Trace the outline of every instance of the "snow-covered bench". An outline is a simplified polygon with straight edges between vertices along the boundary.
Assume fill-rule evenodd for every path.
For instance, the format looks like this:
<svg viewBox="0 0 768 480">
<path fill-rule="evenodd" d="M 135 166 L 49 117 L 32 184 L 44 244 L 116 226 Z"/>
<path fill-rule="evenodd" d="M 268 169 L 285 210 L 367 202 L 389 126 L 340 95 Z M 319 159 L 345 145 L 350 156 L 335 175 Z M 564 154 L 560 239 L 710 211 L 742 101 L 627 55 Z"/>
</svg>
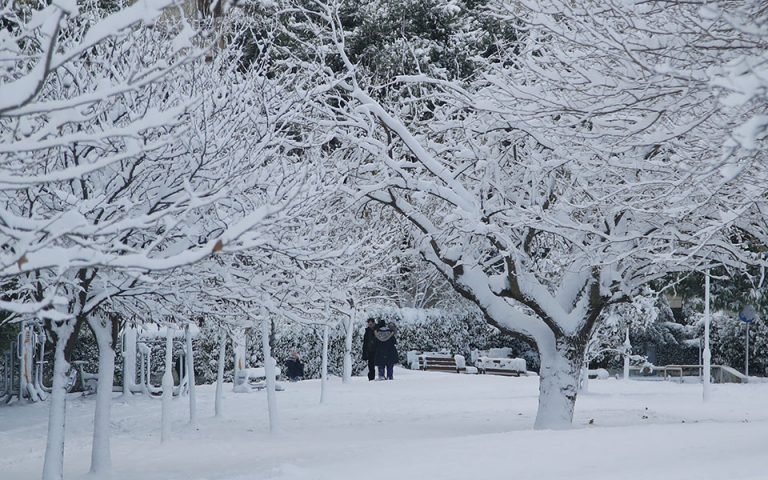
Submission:
<svg viewBox="0 0 768 480">
<path fill-rule="evenodd" d="M 465 362 L 464 357 L 460 355 L 455 355 L 445 352 L 425 352 L 418 355 L 418 369 L 425 371 L 439 371 L 455 373 L 459 373 L 466 372 L 467 368 Z"/>
<path fill-rule="evenodd" d="M 525 360 L 518 358 L 497 358 L 482 356 L 476 359 L 475 364 L 480 374 L 488 374 L 512 376 L 526 375 L 527 368 Z"/>
<path fill-rule="evenodd" d="M 246 392 L 254 390 L 260 390 L 266 388 L 266 370 L 264 366 L 255 367 L 245 368 L 237 371 L 235 375 L 235 390 L 238 392 Z M 278 380 L 281 374 L 281 370 L 279 366 L 275 365 L 275 379 Z M 276 390 L 281 391 L 285 389 L 280 384 L 276 384 Z"/>
</svg>

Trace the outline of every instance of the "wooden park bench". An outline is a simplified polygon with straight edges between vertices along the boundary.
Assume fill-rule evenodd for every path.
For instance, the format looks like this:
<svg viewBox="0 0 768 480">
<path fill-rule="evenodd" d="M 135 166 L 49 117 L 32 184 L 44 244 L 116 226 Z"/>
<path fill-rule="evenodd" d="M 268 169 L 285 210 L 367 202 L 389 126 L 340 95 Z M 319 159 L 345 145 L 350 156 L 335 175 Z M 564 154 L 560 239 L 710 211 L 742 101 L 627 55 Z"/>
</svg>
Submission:
<svg viewBox="0 0 768 480">
<path fill-rule="evenodd" d="M 424 371 L 438 371 L 454 373 L 467 373 L 467 369 L 463 356 L 457 355 L 451 355 L 450 353 L 438 352 L 425 352 L 418 355 L 418 369 Z M 457 356 L 459 360 L 457 363 Z"/>
</svg>

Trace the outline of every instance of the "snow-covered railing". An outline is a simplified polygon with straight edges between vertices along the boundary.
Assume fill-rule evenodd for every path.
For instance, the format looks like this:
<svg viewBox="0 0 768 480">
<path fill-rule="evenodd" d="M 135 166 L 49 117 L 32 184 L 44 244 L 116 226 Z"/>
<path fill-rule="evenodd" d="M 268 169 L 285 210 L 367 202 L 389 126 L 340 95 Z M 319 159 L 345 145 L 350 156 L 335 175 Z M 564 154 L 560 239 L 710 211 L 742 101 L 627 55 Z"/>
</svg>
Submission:
<svg viewBox="0 0 768 480">
<path fill-rule="evenodd" d="M 661 366 L 657 366 L 647 363 L 644 365 L 628 368 L 632 372 L 637 372 L 645 376 L 651 375 L 655 376 L 660 374 L 666 380 L 677 377 L 682 384 L 683 380 L 683 367 L 675 365 Z"/>
<path fill-rule="evenodd" d="M 639 373 L 644 376 L 654 376 L 661 374 L 664 379 L 668 379 L 677 378 L 682 383 L 684 377 L 697 376 L 702 378 L 704 366 L 700 365 L 675 365 L 657 366 L 648 364 L 640 367 L 631 367 L 631 371 Z M 749 379 L 745 375 L 730 367 L 721 365 L 711 365 L 711 378 L 713 383 L 748 383 Z"/>
<path fill-rule="evenodd" d="M 715 374 L 715 383 L 748 383 L 750 378 L 743 374 L 732 367 L 720 365 L 713 365 L 712 369 Z"/>
</svg>

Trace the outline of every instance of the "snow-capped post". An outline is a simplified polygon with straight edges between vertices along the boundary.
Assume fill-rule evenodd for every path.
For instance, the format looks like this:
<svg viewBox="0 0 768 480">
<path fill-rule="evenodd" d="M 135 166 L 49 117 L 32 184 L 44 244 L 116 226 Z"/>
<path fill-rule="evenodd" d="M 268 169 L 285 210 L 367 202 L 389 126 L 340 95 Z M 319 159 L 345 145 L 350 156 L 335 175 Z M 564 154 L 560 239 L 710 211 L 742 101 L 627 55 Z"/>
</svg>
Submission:
<svg viewBox="0 0 768 480">
<path fill-rule="evenodd" d="M 187 378 L 189 394 L 189 423 L 193 428 L 197 427 L 196 395 L 195 386 L 194 363 L 194 356 L 191 323 L 187 323 L 185 327 L 185 350 Z"/>
<path fill-rule="evenodd" d="M 278 416 L 276 402 L 276 363 L 271 353 L 271 347 L 269 341 L 271 327 L 271 323 L 265 310 L 262 310 L 261 328 L 262 332 L 262 346 L 264 361 L 264 366 L 266 379 L 267 401 L 269 421 L 269 426 L 271 434 L 278 431 Z"/>
<path fill-rule="evenodd" d="M 709 269 L 705 273 L 705 289 L 704 322 L 704 340 L 703 363 L 703 388 L 702 393 L 704 402 L 709 402 L 711 395 L 711 387 L 710 383 L 711 369 L 710 332 L 710 282 Z"/>
<path fill-rule="evenodd" d="M 629 328 L 627 328 L 625 340 L 623 344 L 624 354 L 623 377 L 624 380 L 629 380 L 630 370 L 630 365 L 631 345 L 629 335 Z"/>
<path fill-rule="evenodd" d="M 223 408 L 223 384 L 226 353 L 226 346 L 228 334 L 223 330 L 220 334 L 219 346 L 218 365 L 214 408 L 215 406 L 215 417 L 221 417 Z"/>
<path fill-rule="evenodd" d="M 49 418 L 45 453 L 42 480 L 63 480 L 63 460 L 65 436 L 66 397 L 67 372 L 70 365 L 66 359 L 65 352 L 67 342 L 74 331 L 74 320 L 51 321 L 51 330 L 55 337 L 55 350 L 53 380 L 49 410 Z"/>
<path fill-rule="evenodd" d="M 173 393 L 173 377 L 172 373 L 173 363 L 173 341 L 174 331 L 170 324 L 166 329 L 165 370 L 162 379 L 162 394 L 161 417 L 161 442 L 166 442 L 170 437 L 171 424 L 170 413 L 171 402 Z"/>
<path fill-rule="evenodd" d="M 328 372 L 328 354 L 329 332 L 329 326 L 327 323 L 323 328 L 323 342 L 322 351 L 321 374 L 321 387 L 320 404 L 324 403 L 326 399 L 327 382 Z"/>
<path fill-rule="evenodd" d="M 97 389 L 93 433 L 92 452 L 90 473 L 103 474 L 111 470 L 110 421 L 115 359 L 115 350 L 112 341 L 112 331 L 114 327 L 113 322 L 119 321 L 111 313 L 102 312 L 90 315 L 87 321 L 97 340 L 99 360 Z"/>
<path fill-rule="evenodd" d="M 136 327 L 127 321 L 124 328 L 122 345 L 123 367 L 123 396 L 126 398 L 130 397 L 136 387 L 136 376 L 137 370 L 136 366 L 137 352 L 137 334 Z"/>
</svg>

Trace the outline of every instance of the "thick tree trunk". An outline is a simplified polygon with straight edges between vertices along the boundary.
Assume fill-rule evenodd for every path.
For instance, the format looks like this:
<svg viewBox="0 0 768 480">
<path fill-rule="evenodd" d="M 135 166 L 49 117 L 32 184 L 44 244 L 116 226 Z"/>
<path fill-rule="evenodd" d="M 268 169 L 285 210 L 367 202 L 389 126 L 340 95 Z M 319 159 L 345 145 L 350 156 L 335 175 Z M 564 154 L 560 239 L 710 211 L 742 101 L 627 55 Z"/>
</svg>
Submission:
<svg viewBox="0 0 768 480">
<path fill-rule="evenodd" d="M 540 374 L 540 388 L 538 409 L 534 429 L 566 429 L 571 427 L 572 423 L 575 403 L 577 395 L 580 370 L 583 362 L 583 347 L 576 346 L 577 341 L 573 339 L 563 339 L 558 341 L 556 347 L 547 349 L 540 348 L 541 367 Z"/>
<path fill-rule="evenodd" d="M 220 339 L 218 362 L 217 380 L 216 384 L 215 401 L 215 417 L 221 417 L 223 413 L 223 385 L 225 365 L 226 352 L 227 334 L 222 332 Z"/>
<path fill-rule="evenodd" d="M 271 331 L 271 324 L 269 319 L 265 316 L 262 320 L 262 343 L 266 381 L 267 398 L 270 432 L 276 432 L 278 429 L 278 419 L 276 401 L 276 383 L 275 379 L 276 373 L 275 369 L 276 363 L 271 354 L 271 348 L 269 340 Z"/>
<path fill-rule="evenodd" d="M 63 326 L 52 327 L 52 331 L 55 335 L 56 342 L 54 364 L 53 381 L 49 411 L 49 418 L 45 457 L 42 478 L 44 480 L 63 480 L 63 460 L 65 436 L 66 396 L 67 372 L 69 368 L 69 363 L 66 357 L 66 346 L 74 330 L 73 324 L 66 322 Z"/>
<path fill-rule="evenodd" d="M 194 357 L 192 337 L 192 333 L 189 325 L 187 325 L 185 332 L 186 365 L 189 394 L 189 412 L 190 418 L 189 422 L 192 427 L 197 427 L 196 393 L 195 386 L 194 363 Z"/>
<path fill-rule="evenodd" d="M 105 319 L 106 325 L 98 319 L 88 320 L 98 342 L 99 359 L 98 382 L 94 420 L 91 466 L 90 471 L 94 473 L 105 474 L 111 470 L 110 419 L 111 413 L 112 390 L 114 378 L 115 352 L 112 340 L 112 322 L 115 320 Z"/>
</svg>

